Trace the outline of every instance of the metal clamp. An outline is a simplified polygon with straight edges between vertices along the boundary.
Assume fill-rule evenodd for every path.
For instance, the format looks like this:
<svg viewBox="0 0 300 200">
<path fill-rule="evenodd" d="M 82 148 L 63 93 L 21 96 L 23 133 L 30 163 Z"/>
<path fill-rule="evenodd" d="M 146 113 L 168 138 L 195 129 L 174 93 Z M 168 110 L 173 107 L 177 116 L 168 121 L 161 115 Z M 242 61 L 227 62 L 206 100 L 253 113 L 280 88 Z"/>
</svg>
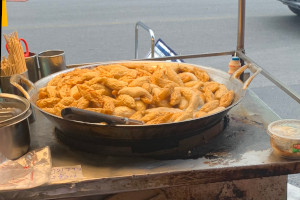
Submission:
<svg viewBox="0 0 300 200">
<path fill-rule="evenodd" d="M 153 30 L 148 27 L 148 26 L 143 23 L 139 21 L 139 22 L 136 23 L 135 30 L 135 59 L 139 58 L 138 57 L 138 30 L 139 26 L 140 26 L 145 29 L 145 30 L 149 32 L 151 39 L 151 58 L 154 58 L 154 50 L 155 42 L 155 38 Z"/>
</svg>

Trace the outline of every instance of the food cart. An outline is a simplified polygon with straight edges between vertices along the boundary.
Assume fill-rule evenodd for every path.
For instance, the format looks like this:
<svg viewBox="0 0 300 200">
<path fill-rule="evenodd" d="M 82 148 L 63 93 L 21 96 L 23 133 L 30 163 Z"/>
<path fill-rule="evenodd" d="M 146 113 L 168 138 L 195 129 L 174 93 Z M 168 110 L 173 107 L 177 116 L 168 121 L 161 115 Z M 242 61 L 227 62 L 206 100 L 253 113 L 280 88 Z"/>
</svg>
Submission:
<svg viewBox="0 0 300 200">
<path fill-rule="evenodd" d="M 77 148 L 79 144 L 73 141 L 66 145 L 69 140 L 64 139 L 63 135 L 40 113 L 36 111 L 36 121 L 31 124 L 31 150 L 37 149 L 49 146 L 51 152 L 52 168 L 75 167 L 80 172 L 80 176 L 48 183 L 34 188 L 4 191 L 0 191 L 0 198 L 5 199 L 112 199 L 223 199 L 231 198 L 236 199 L 287 199 L 287 174 L 300 173 L 300 161 L 281 158 L 273 154 L 269 142 L 269 137 L 266 133 L 268 124 L 280 118 L 250 90 L 249 90 L 241 103 L 232 109 L 225 118 L 201 134 L 182 139 L 172 148 L 175 152 L 185 152 L 179 157 L 174 156 L 170 159 L 139 157 L 127 157 L 100 155 L 96 151 L 101 151 L 97 145 L 85 144 L 80 145 L 90 147 L 94 153 L 84 152 Z M 245 12 L 245 0 L 239 0 L 239 10 L 237 48 L 235 51 L 191 55 L 173 56 L 172 59 L 186 59 L 203 57 L 232 55 L 236 53 L 241 59 L 257 68 L 262 69 L 261 73 L 273 82 L 299 103 L 300 97 L 282 84 L 245 55 L 244 46 Z M 151 58 L 147 60 L 170 60 L 170 56 L 162 58 Z M 71 67 L 80 66 L 84 64 L 68 66 Z M 213 138 L 208 137 L 213 134 Z"/>
</svg>

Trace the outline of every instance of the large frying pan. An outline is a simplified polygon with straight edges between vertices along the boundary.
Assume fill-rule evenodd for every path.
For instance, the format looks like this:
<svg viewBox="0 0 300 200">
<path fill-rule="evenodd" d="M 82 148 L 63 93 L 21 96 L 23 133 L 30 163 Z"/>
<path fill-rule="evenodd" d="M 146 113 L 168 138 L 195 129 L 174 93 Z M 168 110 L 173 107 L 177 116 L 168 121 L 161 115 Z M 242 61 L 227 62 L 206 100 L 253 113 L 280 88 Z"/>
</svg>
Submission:
<svg viewBox="0 0 300 200">
<path fill-rule="evenodd" d="M 168 123 L 153 125 L 113 125 L 113 126 L 101 124 L 67 120 L 52 114 L 46 112 L 35 105 L 38 98 L 38 90 L 46 85 L 51 79 L 60 74 L 71 71 L 74 69 L 69 69 L 47 76 L 33 84 L 23 77 L 17 75 L 12 77 L 11 81 L 16 87 L 20 79 L 28 85 L 28 94 L 24 89 L 19 87 L 27 98 L 29 98 L 32 105 L 46 116 L 56 127 L 58 129 L 71 138 L 77 138 L 83 141 L 92 142 L 99 141 L 105 143 L 113 141 L 117 143 L 121 143 L 124 141 L 131 142 L 145 140 L 167 139 L 173 137 L 184 138 L 186 134 L 191 132 L 198 133 L 208 128 L 221 121 L 228 111 L 242 100 L 246 92 L 246 90 L 249 84 L 260 71 L 260 69 L 255 68 L 250 64 L 244 66 L 231 76 L 225 72 L 213 68 L 183 63 L 179 65 L 190 65 L 195 66 L 207 71 L 212 80 L 226 85 L 230 89 L 235 91 L 235 98 L 231 106 L 222 111 L 209 116 L 207 116 L 200 118 L 173 123 Z M 238 79 L 239 75 L 248 67 L 253 73 L 251 77 L 244 83 Z M 101 65 L 116 63 L 132 62 L 144 64 L 148 63 L 167 65 L 171 62 L 141 61 L 125 61 L 123 62 L 117 62 L 101 63 Z M 98 64 L 88 65 L 79 68 L 92 68 L 100 65 L 99 63 Z"/>
</svg>

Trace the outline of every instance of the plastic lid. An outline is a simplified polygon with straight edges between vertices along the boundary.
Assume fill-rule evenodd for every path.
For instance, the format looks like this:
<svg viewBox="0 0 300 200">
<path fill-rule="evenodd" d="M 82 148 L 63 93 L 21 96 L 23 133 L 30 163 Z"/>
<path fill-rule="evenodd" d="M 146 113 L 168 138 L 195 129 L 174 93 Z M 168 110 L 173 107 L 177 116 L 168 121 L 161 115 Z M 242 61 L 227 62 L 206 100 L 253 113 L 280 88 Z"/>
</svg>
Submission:
<svg viewBox="0 0 300 200">
<path fill-rule="evenodd" d="M 238 61 L 236 60 L 240 60 L 239 57 L 234 56 L 233 55 L 232 60 Z"/>
<path fill-rule="evenodd" d="M 291 139 L 300 139 L 300 120 L 292 119 L 284 119 L 286 120 L 281 120 L 275 121 L 268 125 L 268 132 L 271 136 L 273 135 L 284 138 Z"/>
</svg>

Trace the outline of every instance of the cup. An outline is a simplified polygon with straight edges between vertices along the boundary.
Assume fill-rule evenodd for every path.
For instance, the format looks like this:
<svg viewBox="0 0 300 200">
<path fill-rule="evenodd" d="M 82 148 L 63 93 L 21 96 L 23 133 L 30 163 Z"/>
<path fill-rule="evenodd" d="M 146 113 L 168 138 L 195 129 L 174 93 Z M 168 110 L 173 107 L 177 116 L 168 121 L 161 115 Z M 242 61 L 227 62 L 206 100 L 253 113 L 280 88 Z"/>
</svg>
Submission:
<svg viewBox="0 0 300 200">
<path fill-rule="evenodd" d="M 40 67 L 41 77 L 44 77 L 56 72 L 66 69 L 65 55 L 63 50 L 49 50 L 39 53 L 38 56 L 39 65 Z"/>
<path fill-rule="evenodd" d="M 28 77 L 30 81 L 35 82 L 38 80 L 39 80 L 39 68 L 38 64 L 37 55 L 35 53 L 29 52 L 29 56 L 27 57 L 25 57 L 26 66 L 28 70 Z"/>
</svg>

